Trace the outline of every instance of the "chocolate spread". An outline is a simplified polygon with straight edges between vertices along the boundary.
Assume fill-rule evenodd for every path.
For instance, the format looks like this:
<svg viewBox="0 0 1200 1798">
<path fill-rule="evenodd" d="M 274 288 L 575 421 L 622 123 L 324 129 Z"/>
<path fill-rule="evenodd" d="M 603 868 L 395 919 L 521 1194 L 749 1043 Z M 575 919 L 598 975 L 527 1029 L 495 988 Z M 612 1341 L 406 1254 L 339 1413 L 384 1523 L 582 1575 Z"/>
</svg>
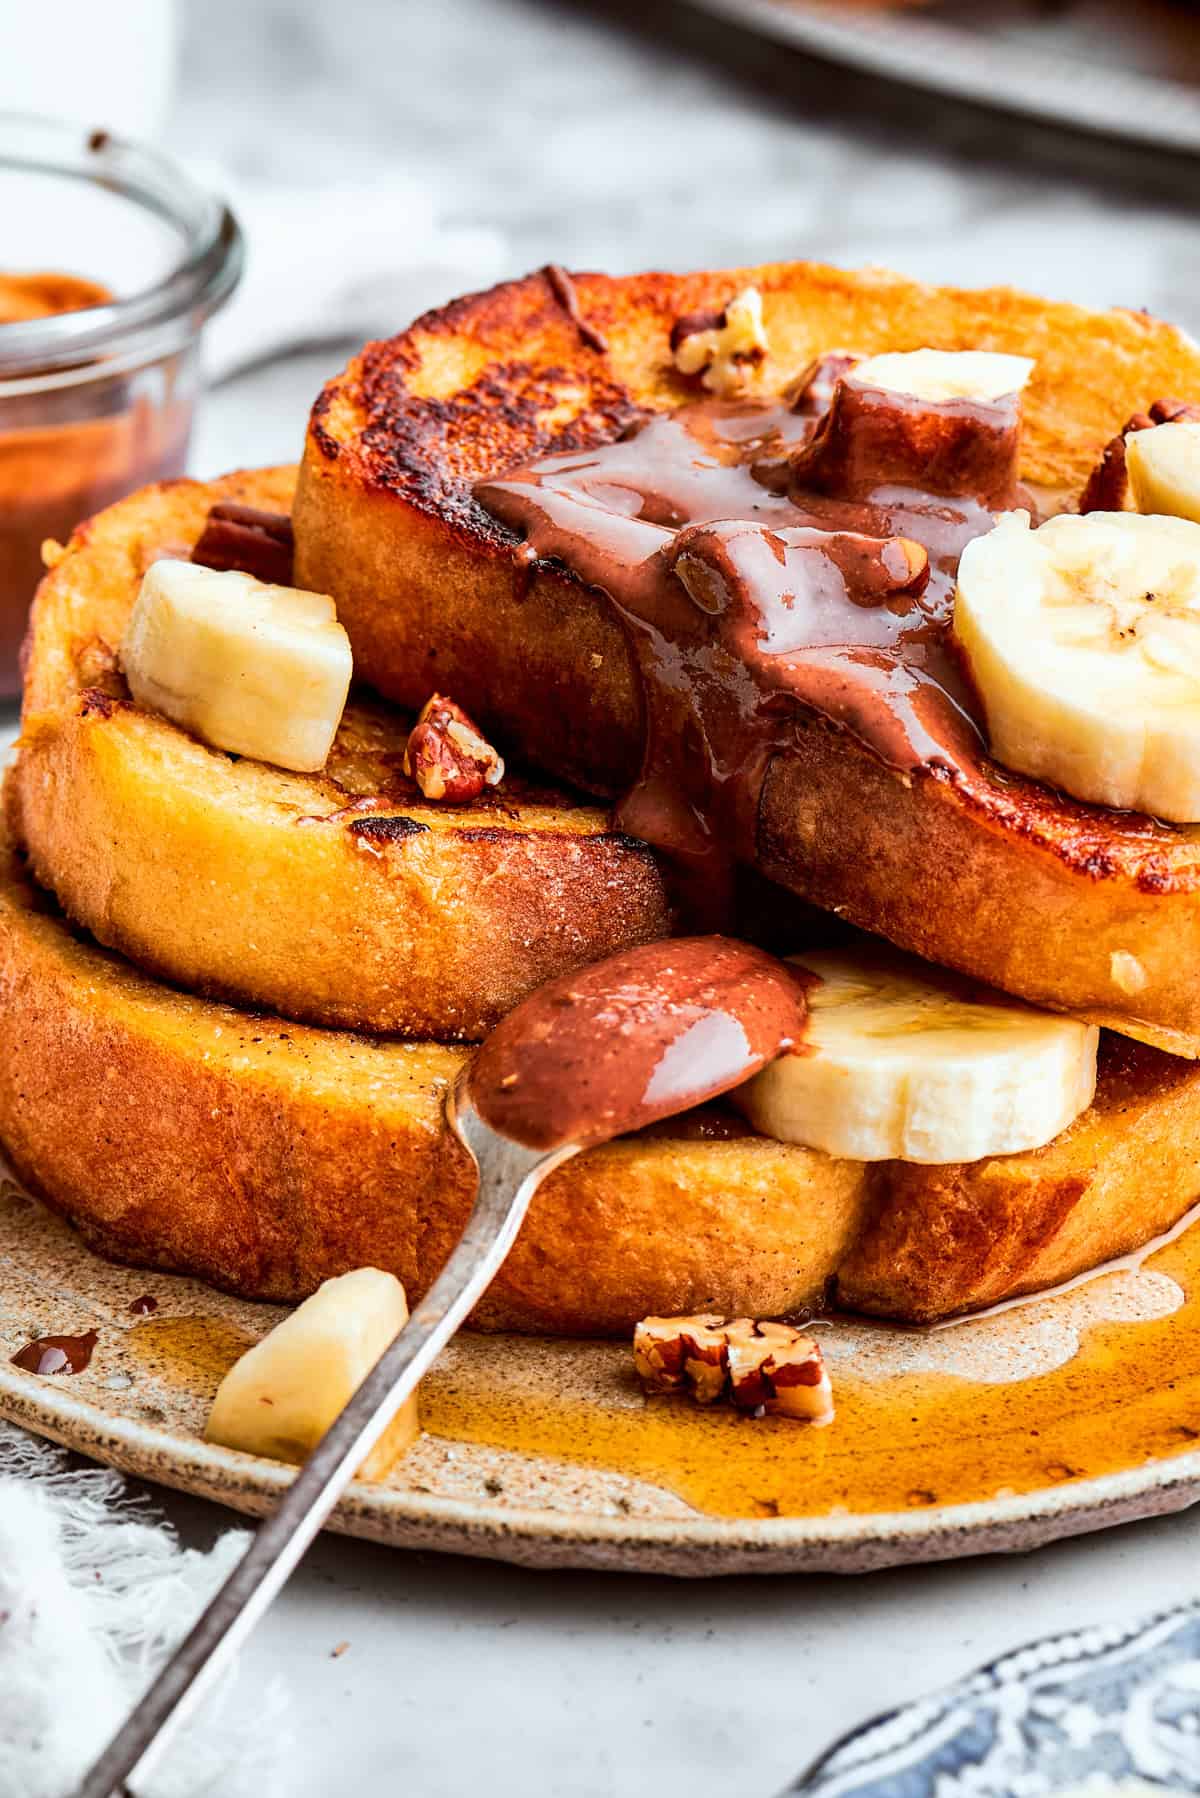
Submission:
<svg viewBox="0 0 1200 1798">
<path fill-rule="evenodd" d="M 600 1143 L 696 1106 L 745 1081 L 766 1063 L 800 1043 L 805 1027 L 808 977 L 759 950 L 727 937 L 680 938 L 642 946 L 545 985 L 505 1018 L 480 1049 L 469 1073 L 470 1096 L 482 1118 L 502 1135 L 533 1149 Z"/>
<path fill-rule="evenodd" d="M 230 502 L 220 502 L 210 508 L 204 529 L 191 554 L 191 561 L 220 571 L 233 570 L 247 573 L 268 584 L 288 586 L 292 584 L 294 541 L 292 523 L 288 515 Z"/>
<path fill-rule="evenodd" d="M 600 354 L 606 353 L 609 347 L 606 337 L 585 318 L 581 311 L 577 289 L 571 275 L 558 264 L 547 264 L 544 270 L 545 277 L 557 302 L 569 316 L 585 346 Z"/>
<path fill-rule="evenodd" d="M 712 927 L 726 918 L 733 859 L 752 859 L 761 789 L 770 760 L 814 716 L 851 733 L 900 771 L 961 767 L 981 758 L 984 743 L 975 703 L 948 641 L 955 571 L 966 542 L 991 528 L 996 512 L 1018 504 L 1019 407 L 1015 394 L 994 402 L 924 402 L 863 385 L 838 357 L 829 371 L 820 365 L 793 402 L 704 399 L 641 421 L 615 443 L 560 455 L 475 486 L 481 504 L 520 535 L 518 562 L 554 559 L 606 594 L 619 614 L 638 666 L 643 696 L 644 743 L 640 778 L 617 808 L 617 824 L 667 853 L 692 920 Z"/>
<path fill-rule="evenodd" d="M 34 1339 L 25 1345 L 11 1357 L 11 1363 L 26 1371 L 42 1375 L 61 1373 L 76 1374 L 85 1371 L 89 1364 L 98 1339 L 98 1333 L 94 1330 L 78 1335 L 51 1335 Z"/>
</svg>

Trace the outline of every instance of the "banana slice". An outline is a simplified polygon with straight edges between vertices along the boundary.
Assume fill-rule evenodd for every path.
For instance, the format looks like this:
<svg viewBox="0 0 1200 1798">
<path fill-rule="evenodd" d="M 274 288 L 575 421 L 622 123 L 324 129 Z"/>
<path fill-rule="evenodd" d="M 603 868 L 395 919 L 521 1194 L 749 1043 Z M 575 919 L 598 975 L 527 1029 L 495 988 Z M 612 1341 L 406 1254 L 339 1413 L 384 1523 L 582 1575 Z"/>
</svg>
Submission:
<svg viewBox="0 0 1200 1798">
<path fill-rule="evenodd" d="M 1177 421 L 1126 434 L 1126 465 L 1135 506 L 1140 513 L 1172 516 L 1200 523 L 1200 423 Z"/>
<path fill-rule="evenodd" d="M 331 598 L 292 588 L 268 585 L 245 573 L 214 570 L 185 561 L 164 559 L 148 568 L 124 633 L 120 656 L 133 697 L 139 705 L 158 711 L 214 747 L 296 771 L 311 772 L 323 768 L 344 709 L 352 672 L 351 648 Z"/>
<path fill-rule="evenodd" d="M 852 372 L 855 383 L 899 393 L 932 403 L 965 400 L 987 403 L 1022 390 L 1036 365 L 1032 359 L 1009 354 L 980 351 L 944 351 L 925 348 L 913 351 L 884 353 L 859 362 Z"/>
<path fill-rule="evenodd" d="M 964 982 L 901 953 L 873 945 L 853 953 L 820 951 L 791 958 L 821 979 L 809 995 L 810 1023 L 803 1050 L 775 1061 L 732 1096 L 757 1130 L 780 1141 L 802 1143 L 837 1157 L 861 1161 L 898 1160 L 928 1164 L 957 1163 L 1042 1147 L 1093 1102 L 1099 1032 L 1095 1026 L 1043 1012 Z"/>
<path fill-rule="evenodd" d="M 409 1318 L 404 1289 L 394 1275 L 372 1268 L 363 1268 L 328 1281 L 237 1361 L 220 1384 L 207 1422 L 206 1437 L 210 1441 L 245 1452 L 298 1464 L 307 1456 Z M 419 1433 L 417 1394 L 412 1394 L 358 1470 L 358 1478 L 378 1479 Z"/>
<path fill-rule="evenodd" d="M 960 561 L 953 627 L 983 701 L 993 754 L 1000 763 L 1093 803 L 1145 812 L 1172 822 L 1200 821 L 1200 525 L 1180 519 L 1117 512 L 1055 517 L 1033 531 L 1026 512 L 1003 515 L 994 530 L 968 545 Z"/>
</svg>

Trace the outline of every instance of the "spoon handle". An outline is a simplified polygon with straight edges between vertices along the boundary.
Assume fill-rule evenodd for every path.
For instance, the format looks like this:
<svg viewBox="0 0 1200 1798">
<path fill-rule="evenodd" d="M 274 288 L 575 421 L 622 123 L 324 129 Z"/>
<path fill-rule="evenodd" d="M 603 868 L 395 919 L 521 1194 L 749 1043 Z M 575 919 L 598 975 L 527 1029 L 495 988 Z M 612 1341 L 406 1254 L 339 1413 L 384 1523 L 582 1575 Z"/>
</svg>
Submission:
<svg viewBox="0 0 1200 1798">
<path fill-rule="evenodd" d="M 447 1107 L 452 1127 L 480 1172 L 476 1200 L 461 1239 L 430 1291 L 306 1460 L 275 1512 L 260 1525 L 247 1551 L 78 1789 L 78 1798 L 109 1798 L 133 1789 L 126 1784 L 135 1770 L 141 1783 L 177 1729 L 228 1664 L 311 1543 L 356 1470 L 501 1266 L 542 1177 L 576 1150 L 571 1146 L 549 1154 L 530 1150 L 498 1136 L 478 1116 L 464 1092 L 452 1095 Z"/>
</svg>

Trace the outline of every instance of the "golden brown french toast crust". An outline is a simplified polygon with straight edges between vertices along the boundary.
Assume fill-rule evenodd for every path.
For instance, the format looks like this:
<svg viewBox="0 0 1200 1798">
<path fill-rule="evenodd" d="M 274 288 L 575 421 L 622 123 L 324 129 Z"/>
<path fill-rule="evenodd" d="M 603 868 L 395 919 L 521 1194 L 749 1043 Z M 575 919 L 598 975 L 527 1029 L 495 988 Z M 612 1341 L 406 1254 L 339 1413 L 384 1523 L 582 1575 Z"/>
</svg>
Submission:
<svg viewBox="0 0 1200 1798">
<path fill-rule="evenodd" d="M 265 470 L 212 483 L 168 482 L 133 495 L 81 526 L 42 584 L 30 624 L 22 736 L 4 790 L 9 828 L 27 851 L 35 874 L 96 937 L 166 980 L 321 1025 L 474 1041 L 542 981 L 618 948 L 664 935 L 671 920 L 659 873 L 647 847 L 613 831 L 602 809 L 515 767 L 467 803 L 450 805 L 425 798 L 403 767 L 412 717 L 363 693 L 352 694 L 322 773 L 301 775 L 213 750 L 132 701 L 115 653 L 148 558 L 164 550 L 186 557 L 218 501 L 284 510 L 291 504 L 293 470 Z"/>
<path fill-rule="evenodd" d="M 1194 890 L 1200 865 L 1200 839 L 1140 814 L 1115 812 L 1086 804 L 987 762 L 981 766 L 973 779 L 931 768 L 920 777 L 950 785 L 969 811 L 1059 858 L 1072 871 L 1096 882 L 1123 876 L 1149 895 Z"/>
<path fill-rule="evenodd" d="M 1022 400 L 1021 479 L 1037 488 L 1075 496 L 1120 422 L 1161 393 L 1200 395 L 1200 354 L 1183 334 L 1142 314 L 1056 305 L 1002 288 L 978 292 L 924 286 L 885 272 L 788 265 L 685 276 L 574 276 L 581 313 L 608 343 L 604 354 L 588 345 L 542 273 L 428 314 L 390 344 L 372 344 L 318 400 L 296 500 L 297 566 L 334 584 L 344 621 L 374 683 L 393 697 L 417 701 L 449 669 L 464 701 L 500 739 L 596 793 L 625 791 L 636 774 L 642 734 L 640 689 L 625 637 L 606 603 L 558 563 L 527 567 L 508 536 L 471 496 L 471 484 L 557 452 L 611 443 L 635 418 L 676 408 L 694 395 L 670 360 L 670 325 L 680 314 L 720 306 L 749 282 L 761 289 L 771 346 L 757 379 L 758 392 L 780 393 L 814 357 L 843 346 L 865 353 L 927 346 L 988 349 L 1034 357 L 1037 367 Z M 1179 1047 L 1181 1036 L 1200 1044 L 1200 992 L 1172 998 L 1164 990 L 1200 950 L 1200 917 L 1153 916 L 1151 901 L 1191 903 L 1200 890 L 1200 834 L 1074 802 L 984 761 L 950 781 L 937 769 L 883 781 L 871 750 L 815 721 L 798 759 L 844 794 L 843 812 L 881 806 L 852 867 L 829 839 L 813 855 L 812 814 L 830 811 L 811 780 L 773 768 L 760 809 L 760 866 L 774 879 L 909 948 L 1049 1005 L 1079 1010 Z M 1051 957 L 996 956 L 996 918 L 973 932 L 940 901 L 943 929 L 930 929 L 928 893 L 906 910 L 898 892 L 924 853 L 947 853 L 971 887 L 1020 883 L 1027 873 L 1055 933 L 1073 927 L 1093 944 L 1087 968 L 1054 967 Z M 1147 972 L 1137 994 L 1125 992 L 1108 971 L 1124 951 Z M 888 899 L 866 902 L 861 855 L 887 869 Z M 1180 951 L 1174 968 L 1156 950 L 1173 931 Z"/>
<path fill-rule="evenodd" d="M 791 279 L 792 269 L 681 277 L 655 274 L 616 279 L 597 274 L 571 275 L 588 321 L 609 345 L 635 322 L 642 338 L 657 326 L 659 365 L 642 371 L 638 386 L 613 381 L 610 356 L 596 351 L 581 336 L 547 271 L 429 312 L 396 339 L 369 344 L 342 380 L 326 386 L 312 411 L 311 440 L 326 458 L 350 458 L 356 480 L 399 497 L 452 531 L 475 552 L 510 561 L 519 538 L 473 496 L 474 481 L 536 459 L 611 443 L 648 412 L 693 401 L 696 389 L 678 376 L 666 351 L 674 318 L 715 303 L 745 279 L 755 279 L 769 295 L 772 273 Z M 1098 880 L 1122 874 L 1150 894 L 1190 889 L 1196 883 L 1200 843 L 1152 819 L 1087 805 L 986 762 L 956 774 L 954 784 L 971 811 L 1061 858 L 1073 871 Z M 1034 480 L 1061 476 L 1090 468 L 1108 437 L 1108 423 L 1066 436 L 1055 434 L 1053 418 L 1035 387 L 1022 474 Z M 951 296 L 980 302 L 980 311 L 1025 318 L 1032 303 L 1049 313 L 1088 315 L 997 289 L 988 294 Z M 439 346 L 458 352 L 465 336 L 479 371 L 469 385 L 444 393 Z M 897 303 L 886 347 L 903 337 L 914 294 L 931 292 L 891 276 L 879 285 Z M 1176 333 L 1141 314 L 1103 314 L 1136 340 L 1150 330 Z M 356 437 L 350 442 L 336 428 L 348 400 L 356 418 Z M 553 578 L 582 588 L 585 584 L 572 568 L 557 563 Z M 805 270 L 848 287 L 855 279 L 833 270 Z M 532 351 L 565 350 L 562 363 L 544 362 Z M 979 341 L 997 348 L 995 333 L 982 326 Z M 610 793 L 619 790 L 619 778 L 604 787 L 601 768 L 596 784 Z M 932 767 L 928 775 L 943 782 L 946 770 Z M 1200 363 L 1190 373 L 1200 395 Z M 518 345 L 530 354 L 504 356 Z"/>
<path fill-rule="evenodd" d="M 582 309 L 606 340 L 604 353 L 586 345 L 544 271 L 430 309 L 393 339 L 373 342 L 318 397 L 311 415 L 311 441 L 328 460 L 352 458 L 358 478 L 466 531 L 474 543 L 503 549 L 512 540 L 468 494 L 472 481 L 537 456 L 608 442 L 647 410 L 662 411 L 688 402 L 696 388 L 676 371 L 668 349 L 672 324 L 680 315 L 720 306 L 741 286 L 755 284 L 771 309 L 771 346 L 761 376 L 762 391 L 782 391 L 817 355 L 847 344 L 866 354 L 909 347 L 986 348 L 1034 356 L 1039 364 L 1024 402 L 1023 477 L 1036 485 L 1078 493 L 1120 423 L 1153 392 L 1200 391 L 1200 354 L 1183 332 L 1146 314 L 1121 309 L 1099 312 L 1003 289 L 932 288 L 882 269 L 848 271 L 815 264 L 785 263 L 688 274 L 652 273 L 620 277 L 590 272 L 571 275 Z"/>
<path fill-rule="evenodd" d="M 326 1278 L 366 1264 L 395 1272 L 414 1296 L 425 1292 L 460 1235 L 474 1194 L 468 1162 L 445 1123 L 444 1096 L 466 1061 L 464 1049 L 313 1028 L 207 1001 L 155 982 L 71 929 L 24 876 L 0 834 L 0 1138 L 14 1167 L 103 1252 L 125 1261 L 187 1273 L 251 1298 L 300 1300 Z M 1200 1067 L 1141 1046 L 1106 1042 L 1095 1103 L 1045 1149 L 960 1165 L 859 1164 L 760 1136 L 719 1108 L 706 1108 L 568 1160 L 539 1189 L 519 1239 L 474 1319 L 483 1327 L 567 1334 L 626 1334 L 641 1317 L 708 1310 L 767 1318 L 823 1305 L 833 1280 L 842 1307 L 923 1322 L 1053 1284 L 1143 1244 L 1175 1223 L 1195 1199 L 1200 1167 Z"/>
<path fill-rule="evenodd" d="M 358 400 L 368 421 L 355 463 L 361 478 L 380 491 L 402 495 L 407 502 L 455 529 L 467 543 L 508 557 L 515 538 L 472 497 L 471 479 L 521 459 L 522 454 L 583 449 L 613 440 L 643 413 L 625 390 L 601 379 L 589 383 L 586 412 L 560 430 L 547 434 L 543 422 L 559 403 L 559 384 L 569 377 L 566 369 L 537 370 L 530 362 L 512 361 L 487 370 L 468 391 L 443 400 L 417 397 L 405 384 L 403 365 L 388 342 L 368 345 L 360 360 Z M 324 422 L 332 397 L 328 389 L 317 400 L 310 423 L 315 443 L 332 459 L 344 451 Z M 464 474 L 463 452 L 469 444 L 478 468 Z"/>
</svg>

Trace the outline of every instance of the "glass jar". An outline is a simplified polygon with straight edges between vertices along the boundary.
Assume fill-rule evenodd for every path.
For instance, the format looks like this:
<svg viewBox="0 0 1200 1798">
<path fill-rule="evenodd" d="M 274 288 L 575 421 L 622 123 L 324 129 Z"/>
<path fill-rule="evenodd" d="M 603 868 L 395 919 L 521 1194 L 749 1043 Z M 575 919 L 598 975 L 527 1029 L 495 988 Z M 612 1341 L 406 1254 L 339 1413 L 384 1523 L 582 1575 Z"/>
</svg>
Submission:
<svg viewBox="0 0 1200 1798">
<path fill-rule="evenodd" d="M 39 119 L 0 113 L 0 216 L 4 221 L 0 301 L 5 277 L 49 272 L 74 276 L 111 294 L 103 303 L 0 323 L 0 698 L 19 693 L 18 654 L 47 539 L 64 541 L 79 521 L 143 484 L 183 472 L 200 376 L 199 347 L 204 324 L 231 293 L 241 271 L 243 248 L 239 228 L 229 210 L 160 154 L 106 134 Z"/>
</svg>

